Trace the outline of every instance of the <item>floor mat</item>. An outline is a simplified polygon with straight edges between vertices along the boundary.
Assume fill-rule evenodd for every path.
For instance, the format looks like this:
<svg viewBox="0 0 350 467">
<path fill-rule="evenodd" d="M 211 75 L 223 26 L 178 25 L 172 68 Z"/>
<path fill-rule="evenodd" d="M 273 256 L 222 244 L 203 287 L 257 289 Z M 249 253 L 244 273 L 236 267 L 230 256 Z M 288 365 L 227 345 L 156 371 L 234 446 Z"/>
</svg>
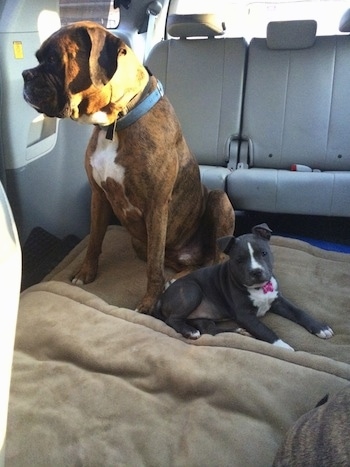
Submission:
<svg viewBox="0 0 350 467">
<path fill-rule="evenodd" d="M 31 232 L 22 249 L 23 258 L 22 275 L 22 284 L 21 289 L 23 290 L 34 284 L 38 283 L 79 243 L 80 239 L 74 235 L 70 235 L 61 240 L 40 227 L 36 227 Z"/>
</svg>

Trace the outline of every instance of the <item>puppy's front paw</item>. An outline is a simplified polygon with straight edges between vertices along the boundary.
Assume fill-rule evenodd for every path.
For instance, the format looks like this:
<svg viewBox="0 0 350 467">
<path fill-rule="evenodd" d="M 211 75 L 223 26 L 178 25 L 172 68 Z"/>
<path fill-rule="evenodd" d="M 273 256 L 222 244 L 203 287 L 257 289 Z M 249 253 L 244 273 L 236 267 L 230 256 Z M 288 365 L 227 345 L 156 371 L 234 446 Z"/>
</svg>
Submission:
<svg viewBox="0 0 350 467">
<path fill-rule="evenodd" d="M 333 330 L 330 327 L 326 325 L 320 331 L 316 333 L 316 336 L 323 339 L 327 339 L 331 338 L 334 334 Z"/>
<path fill-rule="evenodd" d="M 194 340 L 198 339 L 201 335 L 200 331 L 194 327 L 188 324 L 182 319 L 178 319 L 171 317 L 165 321 L 167 325 L 168 325 L 173 328 L 173 329 L 184 337 L 188 339 Z"/>
<path fill-rule="evenodd" d="M 275 346 L 276 346 L 292 351 L 294 351 L 294 349 L 288 344 L 282 340 L 280 339 L 279 339 L 272 344 Z"/>
<path fill-rule="evenodd" d="M 194 340 L 198 339 L 201 335 L 199 330 L 194 330 L 192 331 L 188 331 L 190 332 L 183 333 L 184 337 Z"/>
</svg>

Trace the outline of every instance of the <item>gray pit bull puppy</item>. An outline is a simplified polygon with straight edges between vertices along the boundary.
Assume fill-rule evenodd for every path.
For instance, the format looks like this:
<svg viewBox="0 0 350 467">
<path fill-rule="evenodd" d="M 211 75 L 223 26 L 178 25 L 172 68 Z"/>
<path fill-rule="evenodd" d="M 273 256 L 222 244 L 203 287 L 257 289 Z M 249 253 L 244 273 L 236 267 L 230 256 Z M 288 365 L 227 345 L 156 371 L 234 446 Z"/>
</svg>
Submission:
<svg viewBox="0 0 350 467">
<path fill-rule="evenodd" d="M 223 263 L 199 269 L 173 282 L 161 295 L 156 308 L 155 316 L 159 318 L 187 338 L 196 339 L 200 337 L 201 332 L 215 335 L 218 331 L 215 321 L 226 320 L 233 320 L 256 338 L 290 350 L 295 350 L 278 337 L 275 333 L 259 320 L 268 310 L 295 322 L 317 336 L 324 339 L 332 337 L 334 333 L 329 326 L 318 321 L 285 299 L 278 290 L 278 284 L 273 274 L 273 258 L 269 243 L 271 232 L 270 228 L 265 224 L 254 226 L 251 233 L 236 237 L 230 236 L 219 238 L 218 243 L 220 249 L 229 256 L 229 260 Z"/>
</svg>

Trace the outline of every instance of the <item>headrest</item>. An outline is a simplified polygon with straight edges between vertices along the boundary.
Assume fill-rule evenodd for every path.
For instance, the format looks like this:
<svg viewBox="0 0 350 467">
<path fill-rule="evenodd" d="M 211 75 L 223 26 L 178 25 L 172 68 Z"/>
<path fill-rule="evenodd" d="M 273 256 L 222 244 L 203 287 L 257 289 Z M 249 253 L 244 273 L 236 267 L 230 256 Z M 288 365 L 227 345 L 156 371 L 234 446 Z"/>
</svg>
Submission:
<svg viewBox="0 0 350 467">
<path fill-rule="evenodd" d="M 345 32 L 350 32 L 350 9 L 346 11 L 345 12 L 340 21 L 339 27 L 339 31 L 342 32 L 347 33 Z"/>
<path fill-rule="evenodd" d="M 269 22 L 267 28 L 267 46 L 271 49 L 305 49 L 313 46 L 316 38 L 317 23 L 313 20 L 297 20 L 295 21 L 289 21 Z"/>
<path fill-rule="evenodd" d="M 219 21 L 215 14 L 187 14 L 183 15 L 173 14 L 168 16 L 167 25 L 167 31 L 170 36 L 179 38 L 194 37 L 212 37 L 224 34 L 225 28 L 225 24 Z"/>
</svg>

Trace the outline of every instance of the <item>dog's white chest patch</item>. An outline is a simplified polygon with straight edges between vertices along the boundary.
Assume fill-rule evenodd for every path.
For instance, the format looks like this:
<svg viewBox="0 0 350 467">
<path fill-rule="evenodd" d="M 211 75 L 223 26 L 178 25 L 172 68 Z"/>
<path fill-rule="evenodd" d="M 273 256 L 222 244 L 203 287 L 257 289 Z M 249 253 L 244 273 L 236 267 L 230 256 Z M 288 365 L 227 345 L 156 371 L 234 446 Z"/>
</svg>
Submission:
<svg viewBox="0 0 350 467">
<path fill-rule="evenodd" d="M 125 171 L 124 167 L 116 163 L 118 144 L 117 136 L 115 133 L 113 141 L 106 139 L 105 131 L 101 131 L 98 136 L 97 148 L 90 158 L 90 163 L 92 168 L 92 172 L 95 182 L 101 187 L 102 182 L 106 181 L 107 178 L 111 178 L 118 183 L 123 184 Z"/>
<path fill-rule="evenodd" d="M 113 209 L 116 207 L 114 198 L 117 192 L 118 194 L 118 212 L 126 218 L 132 216 L 135 220 L 135 217 L 140 218 L 142 214 L 139 208 L 133 205 L 125 192 L 125 169 L 122 165 L 117 163 L 118 153 L 117 155 L 118 145 L 117 135 L 115 133 L 113 141 L 108 140 L 104 131 L 101 131 L 98 136 L 98 140 L 96 148 L 90 159 L 90 163 L 92 168 L 92 174 L 95 181 L 105 192 L 112 205 Z M 111 179 L 117 184 L 111 191 L 106 184 L 107 179 Z M 116 186 L 118 190 L 116 193 Z"/>
<path fill-rule="evenodd" d="M 255 307 L 257 307 L 257 316 L 260 317 L 264 316 L 269 309 L 270 309 L 271 305 L 278 295 L 278 290 L 276 278 L 272 277 L 269 283 L 262 287 L 256 288 L 258 289 L 252 288 L 249 289 L 249 295 L 250 299 Z"/>
</svg>

